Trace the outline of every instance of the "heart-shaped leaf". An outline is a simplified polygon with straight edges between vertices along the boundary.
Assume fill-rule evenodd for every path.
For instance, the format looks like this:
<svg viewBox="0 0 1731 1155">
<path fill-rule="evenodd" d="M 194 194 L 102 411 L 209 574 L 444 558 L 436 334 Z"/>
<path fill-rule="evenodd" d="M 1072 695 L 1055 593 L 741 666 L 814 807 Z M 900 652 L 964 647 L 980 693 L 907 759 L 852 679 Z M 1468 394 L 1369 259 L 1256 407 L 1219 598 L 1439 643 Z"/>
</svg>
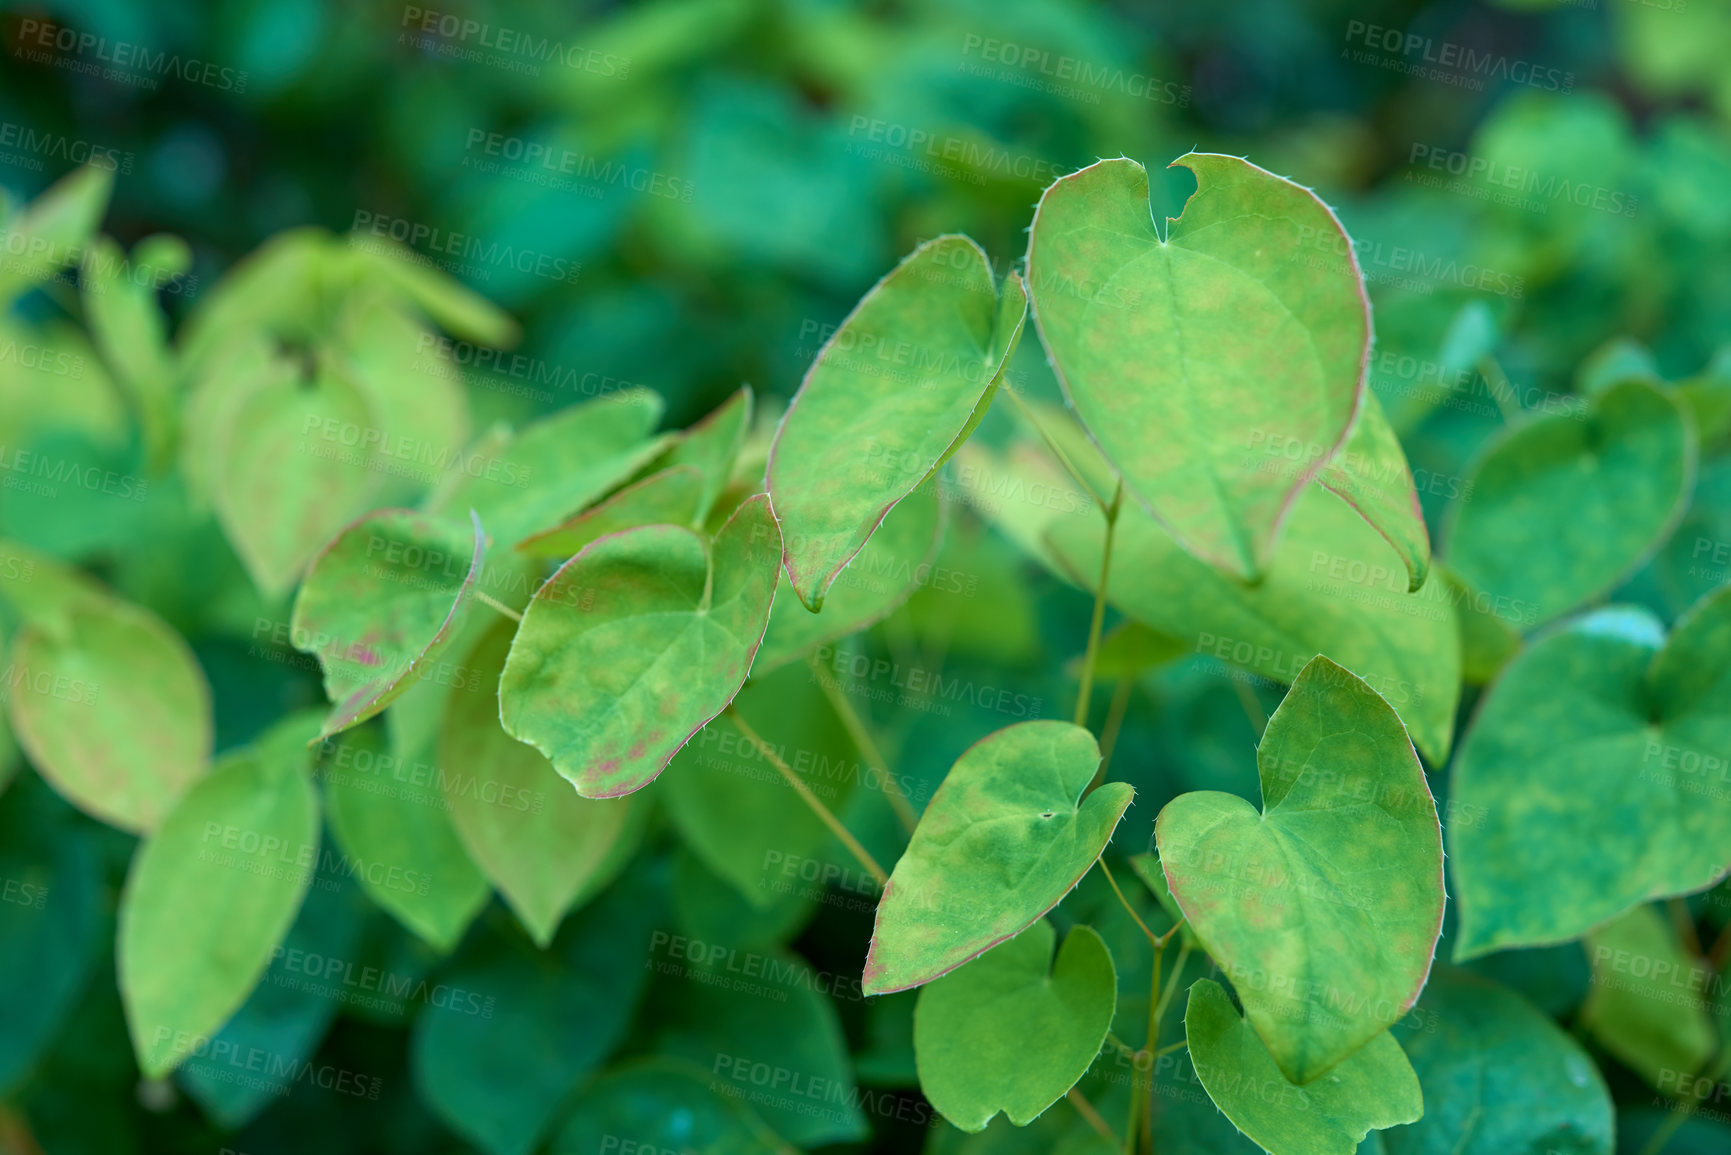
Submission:
<svg viewBox="0 0 1731 1155">
<path fill-rule="evenodd" d="M 96 818 L 135 833 L 154 829 L 190 784 L 206 771 L 213 741 L 211 693 L 200 665 L 179 634 L 147 610 L 110 598 L 80 598 L 51 619 L 65 626 L 63 637 L 27 625 L 14 641 L 0 686 L 18 741 L 38 770 L 65 798 Z"/>
<path fill-rule="evenodd" d="M 591 800 L 579 796 L 536 749 L 511 737 L 501 728 L 496 686 L 511 644 L 514 623 L 502 620 L 484 636 L 464 662 L 482 682 L 481 693 L 452 695 L 446 707 L 434 764 L 413 760 L 405 772 L 410 784 L 444 797 L 453 824 L 473 860 L 498 889 L 539 946 L 550 942 L 567 912 L 608 884 L 634 849 L 647 812 L 647 799 Z"/>
<path fill-rule="evenodd" d="M 1250 1024 L 1236 1012 L 1224 988 L 1204 978 L 1191 986 L 1185 1017 L 1189 1056 L 1204 1089 L 1234 1126 L 1271 1155 L 1353 1155 L 1369 1132 L 1412 1122 L 1422 1116 L 1424 1104 L 1419 1079 L 1396 1040 L 1386 1031 L 1380 1032 L 1354 1054 L 1321 1077 L 1301 1085 L 1290 1081 Z"/>
<path fill-rule="evenodd" d="M 329 749 L 330 759 L 324 774 L 325 798 L 332 833 L 370 898 L 416 934 L 443 952 L 452 950 L 490 895 L 489 883 L 468 856 L 439 794 L 408 783 L 375 729 L 352 732 Z"/>
<path fill-rule="evenodd" d="M 768 488 L 783 532 L 787 574 L 800 600 L 816 613 L 831 584 L 895 505 L 928 478 L 964 442 L 987 410 L 1020 336 L 1026 312 L 1025 290 L 1018 275 L 1010 273 L 999 293 L 986 254 L 966 236 L 946 235 L 922 244 L 868 292 L 820 350 L 777 431 L 767 468 Z"/>
<path fill-rule="evenodd" d="M 308 776 L 313 756 L 305 747 L 317 725 L 305 714 L 285 720 L 248 750 L 230 755 L 185 794 L 135 854 L 121 898 L 117 939 L 117 965 L 131 1035 L 141 1071 L 151 1079 L 166 1074 L 208 1040 L 247 998 L 294 920 L 318 861 L 319 837 L 318 801 Z"/>
<path fill-rule="evenodd" d="M 1613 606 L 1576 619 L 1517 654 L 1486 693 L 1453 767 L 1450 801 L 1482 820 L 1450 827 L 1450 860 L 1460 917 L 1454 955 L 1458 960 L 1505 948 L 1567 941 L 1648 899 L 1701 890 L 1725 874 L 1731 825 L 1731 590 L 1721 589 L 1680 619 L 1668 641 L 1659 622 L 1644 610 Z M 1548 880 L 1544 889 L 1532 888 L 1534 877 Z"/>
<path fill-rule="evenodd" d="M 532 535 L 517 544 L 517 550 L 531 557 L 569 559 L 591 542 L 610 534 L 646 525 L 694 526 L 701 523 L 700 511 L 707 484 L 703 473 L 694 466 L 677 464 L 624 487 L 597 504 L 550 529 Z"/>
<path fill-rule="evenodd" d="M 913 987 L 940 977 L 1031 925 L 1071 890 L 1101 854 L 1134 794 L 1129 784 L 1109 781 L 1082 799 L 1101 758 L 1092 734 L 1076 725 L 1055 721 L 1030 721 L 996 731 L 964 752 L 932 797 L 879 902 L 862 984 L 866 994 L 884 994 Z"/>
<path fill-rule="evenodd" d="M 1407 593 L 1405 568 L 1387 544 L 1340 499 L 1313 486 L 1298 502 L 1261 584 L 1246 587 L 1191 557 L 1145 515 L 1126 506 L 1119 514 L 1108 589 L 1112 603 L 1147 626 L 1181 640 L 1199 657 L 1229 663 L 1287 684 L 1320 652 L 1356 671 L 1403 714 L 1418 746 L 1435 761 L 1447 758 L 1460 691 L 1460 644 L 1451 589 L 1437 572 L 1416 595 Z M 1049 545 L 1075 581 L 1090 589 L 1098 579 L 1103 530 L 1096 519 L 1062 518 L 1054 523 Z"/>
<path fill-rule="evenodd" d="M 368 435 L 377 431 L 373 416 L 360 392 L 336 375 L 323 371 L 306 383 L 275 376 L 257 385 L 236 408 L 227 430 L 218 436 L 215 448 L 218 459 L 213 475 L 215 507 L 224 530 L 260 591 L 271 597 L 290 588 L 317 551 L 366 507 L 383 474 L 374 472 Z"/>
<path fill-rule="evenodd" d="M 507 733 L 538 748 L 585 798 L 609 798 L 632 792 L 651 782 L 690 738 L 728 705 L 744 681 L 767 624 L 776 577 L 780 538 L 766 498 L 760 494 L 742 505 L 712 541 L 682 527 L 650 526 L 616 534 L 592 544 L 565 565 L 535 594 L 517 632 L 500 683 L 501 718 Z"/>
<path fill-rule="evenodd" d="M 662 442 L 649 437 L 664 410 L 660 398 L 648 390 L 632 390 L 569 407 L 506 438 L 487 436 L 463 456 L 454 475 L 458 480 L 429 499 L 428 509 L 454 516 L 471 509 L 477 512 L 495 544 L 509 547 L 572 516 L 630 476 L 662 450 Z"/>
<path fill-rule="evenodd" d="M 1069 401 L 1136 501 L 1161 521 L 1186 549 L 1239 577 L 1257 578 L 1269 562 L 1282 521 L 1292 501 L 1344 441 L 1359 402 L 1371 340 L 1370 309 L 1351 243 L 1330 209 L 1309 190 L 1234 157 L 1193 152 L 1173 162 L 1194 171 L 1199 188 L 1161 238 L 1150 215 L 1148 172 L 1129 159 L 1103 160 L 1055 182 L 1044 192 L 1029 233 L 1028 272 L 1035 323 Z M 1342 262 L 1304 260 L 1321 243 L 1347 255 Z M 1272 470 L 1261 467 L 1292 445 L 1297 457 Z"/>
<path fill-rule="evenodd" d="M 922 1092 L 945 1118 L 964 1131 L 979 1132 L 1001 1110 L 1015 1126 L 1026 1126 L 1067 1092 L 1083 1076 L 1099 1054 L 1115 1013 L 1117 980 L 1110 953 L 1100 936 L 1086 925 L 1073 927 L 1053 962 L 1056 931 L 1043 918 L 1019 934 L 922 989 L 915 1012 L 914 1039 Z"/>
<path fill-rule="evenodd" d="M 1473 500 L 1455 504 L 1446 536 L 1448 563 L 1472 586 L 1492 596 L 1535 606 L 1537 621 L 1547 621 L 1606 593 L 1640 564 L 1666 538 L 1686 509 L 1695 474 L 1696 438 L 1689 417 L 1673 397 L 1650 384 L 1627 380 L 1594 399 L 1585 413 L 1558 413 L 1534 419 L 1498 440 L 1473 470 Z"/>
<path fill-rule="evenodd" d="M 820 614 L 813 614 L 796 598 L 783 573 L 764 640 L 751 669 L 755 678 L 884 619 L 930 579 L 931 563 L 941 542 L 945 519 L 941 495 L 936 487 L 921 486 L 891 510 L 868 542 L 836 576 Z"/>
<path fill-rule="evenodd" d="M 1414 1123 L 1387 1131 L 1382 1137 L 1388 1155 L 1541 1155 L 1558 1150 L 1580 1155 L 1612 1155 L 1614 1112 L 1604 1077 L 1579 1043 L 1519 995 L 1470 972 L 1440 966 L 1432 976 L 1415 1012 L 1391 1031 L 1404 1050 L 1423 1088 L 1425 1115 Z"/>
<path fill-rule="evenodd" d="M 347 528 L 316 557 L 298 593 L 291 620 L 291 640 L 301 650 L 319 655 L 327 694 L 335 704 L 322 729 L 321 739 L 376 716 L 434 666 L 459 630 L 485 559 L 486 543 L 480 520 L 471 514 L 471 526 L 463 527 L 405 509 L 372 512 Z"/>
<path fill-rule="evenodd" d="M 1588 934 L 1584 943 L 1593 968 L 1593 984 L 1579 1020 L 1603 1048 L 1657 1087 L 1677 1090 L 1677 1075 L 1698 1073 L 1713 1059 L 1718 1043 L 1708 991 L 1722 990 L 1708 963 L 1686 952 L 1669 920 L 1654 906 L 1642 905 Z"/>
<path fill-rule="evenodd" d="M 1417 998 L 1431 965 L 1443 911 L 1442 841 L 1436 808 L 1418 759 L 1396 712 L 1364 682 L 1324 656 L 1308 663 L 1268 723 L 1258 753 L 1263 810 L 1236 795 L 1207 790 L 1182 795 L 1162 809 L 1155 826 L 1160 859 L 1171 892 L 1204 947 L 1233 981 L 1250 1022 L 1290 1081 L 1307 1084 L 1344 1061 L 1402 1017 Z"/>
<path fill-rule="evenodd" d="M 1397 551 L 1409 574 L 1408 592 L 1415 592 L 1425 584 L 1431 561 L 1430 539 L 1419 504 L 1414 479 L 1400 443 L 1375 395 L 1367 391 L 1346 443 L 1317 476 L 1320 483 L 1352 506 Z"/>
</svg>

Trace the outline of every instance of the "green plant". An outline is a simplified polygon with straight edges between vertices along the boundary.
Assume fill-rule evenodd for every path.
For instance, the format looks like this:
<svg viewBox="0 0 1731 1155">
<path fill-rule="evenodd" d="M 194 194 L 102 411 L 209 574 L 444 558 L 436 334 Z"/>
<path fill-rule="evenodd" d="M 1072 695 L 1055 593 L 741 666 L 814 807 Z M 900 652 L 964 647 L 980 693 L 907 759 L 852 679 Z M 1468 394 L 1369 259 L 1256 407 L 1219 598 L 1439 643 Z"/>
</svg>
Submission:
<svg viewBox="0 0 1731 1155">
<path fill-rule="evenodd" d="M 340 974 L 381 1021 L 401 1023 L 414 1000 L 459 1013 L 414 1015 L 410 1063 L 419 1096 L 461 1137 L 492 1155 L 589 1150 L 608 1136 L 746 1152 L 859 1140 L 885 1110 L 853 1081 L 918 1086 L 955 1128 L 1002 1138 L 999 1111 L 1049 1149 L 1288 1152 L 1611 1150 L 1611 1092 L 1585 1049 L 1514 990 L 1434 957 L 1444 932 L 1445 833 L 1460 916 L 1448 962 L 1586 938 L 1604 982 L 1581 1017 L 1595 1041 L 1689 1108 L 1701 1072 L 1722 1073 L 1710 1003 L 1642 998 L 1640 986 L 1718 987 L 1723 944 L 1702 960 L 1683 904 L 1724 875 L 1722 799 L 1689 774 L 1731 775 L 1731 595 L 1710 592 L 1669 632 L 1648 612 L 1611 606 L 1562 622 L 1665 547 L 1688 504 L 1715 377 L 1687 392 L 1613 370 L 1568 411 L 1529 419 L 1488 450 L 1437 562 L 1398 434 L 1366 383 L 1372 316 L 1350 239 L 1315 194 L 1232 156 L 1191 154 L 1199 189 L 1162 236 L 1149 217 L 1147 172 L 1122 159 L 1060 178 L 1040 199 L 1024 268 L 996 279 L 988 255 L 963 236 L 922 243 L 833 332 L 772 433 L 746 388 L 689 430 L 660 433 L 661 400 L 634 388 L 473 437 L 464 390 L 413 363 L 446 333 L 493 346 L 513 339 L 508 317 L 399 253 L 302 231 L 277 238 L 211 292 L 174 338 L 110 241 L 91 242 L 107 193 L 99 175 L 75 175 L 8 225 L 41 258 L 4 289 L 67 293 L 53 275 L 80 250 L 83 332 L 38 335 L 111 367 L 84 400 L 92 420 L 123 420 L 156 495 L 137 537 L 211 560 L 203 588 L 163 596 L 148 565 L 93 577 L 22 543 L 0 544 L 10 726 L 31 764 L 65 801 L 141 841 L 132 855 L 116 927 L 120 990 L 140 1073 L 178 1081 L 220 1123 L 242 1123 L 305 1068 L 336 1007 L 295 993 Z M 1072 715 L 1000 726 L 957 757 L 928 798 L 833 673 L 843 640 L 916 607 L 954 550 L 969 484 L 1001 492 L 1075 486 L 1083 513 L 1014 500 L 985 510 L 999 537 L 1091 599 Z M 1290 686 L 1271 715 L 1244 679 L 1261 799 L 1202 789 L 1168 800 L 1141 847 L 1118 834 L 1136 792 L 1109 772 L 1137 679 L 1185 654 Z M 208 596 L 213 614 L 317 657 L 329 706 L 286 711 L 216 756 L 210 683 L 180 634 L 140 602 L 182 607 Z M 52 877 L 54 918 L 5 930 L 31 949 L 100 936 L 95 869 L 56 800 L 20 782 L 5 814 L 19 877 Z M 869 944 L 832 972 L 787 950 L 792 933 L 838 893 L 875 910 Z M 0 1073 L 25 1068 L 70 1015 L 78 976 L 44 980 L 40 1003 L 10 1031 Z M 1005 378 L 1029 313 L 1073 410 L 1019 396 Z M 1426 771 L 1455 750 L 1464 683 L 1479 697 L 1441 815 Z M 856 989 L 869 1046 L 851 1061 L 832 993 Z M 411 933 L 363 944 L 355 888 Z M 1539 515 L 1568 527 L 1535 562 L 1520 543 Z M 171 242 L 135 248 L 132 266 L 185 267 Z M 235 1080 L 225 1061 L 262 1053 L 270 1078 Z M 971 440 L 995 408 L 1009 432 Z M 1319 235 L 1346 257 L 1310 259 Z"/>
</svg>

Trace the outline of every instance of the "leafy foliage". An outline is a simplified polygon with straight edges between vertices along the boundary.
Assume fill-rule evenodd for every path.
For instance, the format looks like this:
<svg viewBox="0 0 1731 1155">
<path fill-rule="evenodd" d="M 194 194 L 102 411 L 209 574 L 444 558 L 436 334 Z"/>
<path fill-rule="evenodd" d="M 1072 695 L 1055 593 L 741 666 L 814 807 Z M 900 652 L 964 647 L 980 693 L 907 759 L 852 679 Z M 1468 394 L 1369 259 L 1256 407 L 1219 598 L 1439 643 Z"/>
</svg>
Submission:
<svg viewBox="0 0 1731 1155">
<path fill-rule="evenodd" d="M 0 134 L 0 1017 L 0 1148 L 34 1151 L 584 1152 L 1238 1153 L 1723 1151 L 1731 1132 L 1703 1108 L 1729 1095 L 1731 400 L 1726 22 L 1714 6 L 1550 4 L 1326 15 L 1318 5 L 1204 11 L 678 0 L 561 13 L 508 0 L 479 15 L 259 3 L 197 19 L 126 3 L 23 12 L 8 24 Z M 1523 84 L 1480 41 L 1521 45 Z"/>
</svg>

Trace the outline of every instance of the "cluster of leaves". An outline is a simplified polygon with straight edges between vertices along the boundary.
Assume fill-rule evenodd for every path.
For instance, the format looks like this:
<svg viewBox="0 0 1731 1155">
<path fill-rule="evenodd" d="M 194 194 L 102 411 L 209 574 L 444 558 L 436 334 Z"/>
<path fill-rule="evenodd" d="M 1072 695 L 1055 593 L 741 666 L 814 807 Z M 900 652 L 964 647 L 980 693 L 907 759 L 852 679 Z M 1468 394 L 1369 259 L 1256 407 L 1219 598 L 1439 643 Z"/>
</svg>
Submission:
<svg viewBox="0 0 1731 1155">
<path fill-rule="evenodd" d="M 301 231 L 274 239 L 205 297 L 170 341 L 153 271 L 185 268 L 183 249 L 155 237 L 126 254 L 94 235 L 108 194 L 103 173 L 76 173 L 5 225 L 40 261 L 8 267 L 7 302 L 34 285 L 68 298 L 56 267 L 78 253 L 77 325 L 9 318 L 9 341 L 89 363 L 60 390 L 8 389 L 8 426 L 45 461 L 123 430 L 115 476 L 150 484 L 138 508 L 65 524 L 140 555 L 93 575 L 60 560 L 79 548 L 36 526 L 0 546 L 10 733 L 32 768 L 0 800 L 7 877 L 45 897 L 0 910 L 7 957 L 41 960 L 27 999 L 9 1001 L 0 1075 L 39 1130 L 91 1135 L 69 1097 L 115 1081 L 55 1042 L 112 1028 L 113 1002 L 79 1003 L 109 930 L 103 871 L 128 859 L 113 928 L 120 1007 L 150 1102 L 184 1091 L 217 1128 L 236 1129 L 299 1085 L 375 1100 L 379 1078 L 319 1059 L 340 1007 L 378 1025 L 408 1025 L 412 1094 L 452 1132 L 492 1155 L 618 1149 L 780 1150 L 847 1142 L 935 1107 L 939 1150 L 1359 1150 L 1611 1150 L 1613 1091 L 1585 1046 L 1551 1021 L 1558 956 L 1510 951 L 1587 941 L 1596 979 L 1577 1021 L 1608 1057 L 1688 1105 L 1720 1076 L 1717 965 L 1692 939 L 1707 911 L 1646 906 L 1714 887 L 1731 705 L 1731 606 L 1684 533 L 1701 457 L 1731 432 L 1731 379 L 1712 372 L 1674 386 L 1633 346 L 1613 344 L 1587 364 L 1568 406 L 1518 422 L 1479 456 L 1436 561 L 1398 424 L 1368 387 L 1372 313 L 1357 260 L 1305 261 L 1307 237 L 1349 238 L 1315 194 L 1240 159 L 1191 153 L 1198 191 L 1162 233 L 1149 216 L 1149 174 L 1132 160 L 1103 161 L 1056 181 L 1039 201 L 1023 266 L 998 279 L 985 252 L 961 235 L 924 242 L 871 290 L 825 344 L 779 423 L 762 421 L 747 388 L 689 429 L 662 433 L 659 397 L 621 388 L 521 427 L 473 429 L 464 389 L 419 363 L 443 332 L 488 347 L 514 338 L 510 318 L 399 252 Z M 834 661 L 887 621 L 991 637 L 1014 623 L 931 600 L 946 560 L 1004 567 L 1013 549 L 1092 600 L 1074 718 L 997 726 L 934 774 L 888 758 Z M 1254 716 L 1265 686 L 1290 686 L 1255 738 L 1255 806 L 1226 774 L 1130 821 L 1134 784 L 1109 778 L 1134 687 L 1199 654 L 1225 662 Z M 213 616 L 316 658 L 328 704 L 269 712 L 237 742 L 216 734 L 222 680 L 165 617 Z M 851 893 L 873 914 L 869 943 L 816 967 L 788 944 Z M 1070 405 L 1060 409 L 1004 387 L 1030 313 Z M 1681 613 L 1598 604 L 1640 570 Z M 1445 917 L 1444 829 L 1458 914 L 1446 965 L 1433 966 Z M 1469 310 L 1460 325 L 1489 357 L 1495 326 Z M 1425 770 L 1451 758 L 1444 823 Z M 996 494 L 1082 494 L 1078 509 Z M 1096 738 L 1093 681 L 1115 684 Z M 1457 744 L 1464 694 L 1478 706 Z"/>
</svg>

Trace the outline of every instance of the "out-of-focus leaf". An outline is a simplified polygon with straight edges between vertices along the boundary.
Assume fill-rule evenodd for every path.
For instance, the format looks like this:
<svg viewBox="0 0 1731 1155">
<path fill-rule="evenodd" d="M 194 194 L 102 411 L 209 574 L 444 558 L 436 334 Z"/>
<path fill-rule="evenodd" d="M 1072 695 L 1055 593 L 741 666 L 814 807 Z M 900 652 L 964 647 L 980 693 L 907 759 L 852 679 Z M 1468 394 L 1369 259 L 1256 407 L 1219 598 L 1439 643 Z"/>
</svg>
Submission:
<svg viewBox="0 0 1731 1155">
<path fill-rule="evenodd" d="M 178 634 L 148 611 L 115 599 L 82 601 L 67 613 L 63 638 L 28 625 L 13 642 L 0 695 L 6 697 L 17 740 L 46 779 L 70 801 L 99 819 L 136 833 L 153 829 L 209 763 L 213 739 L 211 692 L 199 663 Z"/>
<path fill-rule="evenodd" d="M 1711 969 L 1703 960 L 1691 957 L 1676 937 L 1675 930 L 1658 909 L 1645 904 L 1586 934 L 1586 945 L 1593 968 L 1593 986 L 1579 1018 L 1600 1045 L 1655 1086 L 1676 1091 L 1679 1075 L 1699 1072 L 1713 1058 L 1717 1045 L 1711 1003 L 1704 993 L 1716 984 Z"/>
<path fill-rule="evenodd" d="M 794 1150 L 781 1140 L 748 1105 L 715 1092 L 707 1069 L 696 1064 L 668 1059 L 639 1059 L 606 1073 L 584 1090 L 550 1149 L 552 1155 L 588 1155 L 622 1144 L 620 1136 L 628 1136 L 647 1151 L 699 1150 L 709 1155 L 794 1155 Z"/>
<path fill-rule="evenodd" d="M 203 1047 L 251 993 L 296 917 L 319 857 L 318 801 L 309 778 L 311 757 L 304 745 L 317 729 L 304 714 L 287 719 L 250 749 L 229 756 L 182 797 L 162 823 L 138 848 L 122 895 L 117 940 L 117 962 L 132 1041 L 143 1074 L 159 1078 Z"/>
</svg>

